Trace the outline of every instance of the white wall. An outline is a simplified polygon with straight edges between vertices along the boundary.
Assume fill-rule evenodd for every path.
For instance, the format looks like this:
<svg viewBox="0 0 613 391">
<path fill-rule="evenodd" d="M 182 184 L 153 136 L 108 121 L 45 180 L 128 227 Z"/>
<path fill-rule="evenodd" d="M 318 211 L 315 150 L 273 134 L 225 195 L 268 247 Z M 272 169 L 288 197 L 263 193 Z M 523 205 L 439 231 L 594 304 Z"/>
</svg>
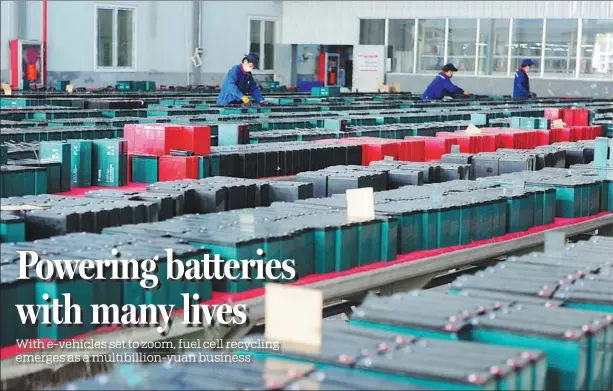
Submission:
<svg viewBox="0 0 613 391">
<path fill-rule="evenodd" d="M 96 29 L 95 8 L 97 4 L 103 5 L 108 4 L 135 7 L 136 33 L 136 70 L 146 72 L 178 72 L 185 71 L 191 55 L 191 2 L 183 1 L 100 1 L 96 2 L 84 1 L 53 1 L 48 3 L 48 71 L 69 71 L 92 72 L 95 67 L 95 49 Z M 69 23 L 63 21 L 66 15 L 72 15 Z"/>
<path fill-rule="evenodd" d="M 230 67 L 239 63 L 248 50 L 249 25 L 249 17 L 271 17 L 277 20 L 276 38 L 280 33 L 281 15 L 282 7 L 279 1 L 203 1 L 203 25 L 204 33 L 203 46 L 204 52 L 202 68 L 204 72 L 217 73 L 226 73 Z"/>
<path fill-rule="evenodd" d="M 307 44 L 352 45 L 359 41 L 359 18 L 389 18 L 393 19 L 463 17 L 502 18 L 544 18 L 602 18 L 613 17 L 613 1 L 409 1 L 283 1 L 282 44 Z"/>
</svg>

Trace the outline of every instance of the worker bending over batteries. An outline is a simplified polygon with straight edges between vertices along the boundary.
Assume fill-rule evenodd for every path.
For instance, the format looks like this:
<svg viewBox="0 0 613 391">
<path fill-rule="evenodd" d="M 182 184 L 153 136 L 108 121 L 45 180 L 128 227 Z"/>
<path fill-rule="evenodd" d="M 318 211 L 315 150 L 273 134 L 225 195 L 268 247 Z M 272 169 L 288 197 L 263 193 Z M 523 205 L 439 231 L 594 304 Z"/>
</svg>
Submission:
<svg viewBox="0 0 613 391">
<path fill-rule="evenodd" d="M 257 68 L 258 59 L 255 54 L 250 53 L 244 56 L 241 64 L 233 66 L 229 71 L 224 81 L 220 92 L 217 98 L 217 105 L 246 104 L 250 104 L 252 96 L 254 102 L 260 104 L 265 102 L 262 96 L 259 88 L 251 72 Z"/>
<path fill-rule="evenodd" d="M 528 73 L 533 65 L 536 64 L 530 59 L 524 59 L 522 62 L 520 67 L 515 74 L 514 83 L 513 94 L 513 98 L 520 99 L 527 99 L 532 97 L 536 97 L 536 94 L 530 91 L 530 87 Z"/>
<path fill-rule="evenodd" d="M 438 100 L 442 99 L 446 96 L 460 95 L 462 94 L 466 96 L 471 95 L 451 82 L 451 78 L 453 77 L 453 73 L 459 70 L 452 64 L 447 64 L 442 69 L 442 70 L 429 85 L 421 96 L 421 100 Z"/>
</svg>

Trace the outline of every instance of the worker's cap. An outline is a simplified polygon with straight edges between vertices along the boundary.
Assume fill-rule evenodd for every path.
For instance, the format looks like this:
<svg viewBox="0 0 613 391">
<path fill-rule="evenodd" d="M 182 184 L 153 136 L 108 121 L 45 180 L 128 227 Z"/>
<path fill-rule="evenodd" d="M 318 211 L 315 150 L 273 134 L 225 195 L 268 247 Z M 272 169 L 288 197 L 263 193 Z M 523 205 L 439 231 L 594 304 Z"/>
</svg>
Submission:
<svg viewBox="0 0 613 391">
<path fill-rule="evenodd" d="M 457 72 L 458 70 L 453 64 L 449 63 L 450 64 L 446 64 L 442 69 L 443 72 L 454 71 L 452 72 Z"/>
<path fill-rule="evenodd" d="M 535 63 L 530 59 L 524 59 L 521 63 L 521 67 L 530 66 L 535 65 Z"/>
<path fill-rule="evenodd" d="M 243 61 L 247 60 L 249 63 L 253 63 L 257 68 L 258 61 L 258 57 L 257 55 L 253 53 L 249 53 L 244 56 Z"/>
</svg>

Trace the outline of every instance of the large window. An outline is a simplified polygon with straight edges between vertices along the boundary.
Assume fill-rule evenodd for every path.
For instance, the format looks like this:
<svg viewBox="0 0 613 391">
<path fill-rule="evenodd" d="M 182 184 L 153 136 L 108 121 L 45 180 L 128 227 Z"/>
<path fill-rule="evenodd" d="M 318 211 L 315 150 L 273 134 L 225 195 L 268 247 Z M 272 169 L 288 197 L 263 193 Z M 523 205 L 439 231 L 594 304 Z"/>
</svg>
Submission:
<svg viewBox="0 0 613 391">
<path fill-rule="evenodd" d="M 544 70 L 543 74 L 546 76 L 557 77 L 574 77 L 576 68 L 576 60 L 578 33 L 578 20 L 574 19 L 547 19 L 545 27 L 545 31 L 544 62 L 543 66 Z"/>
<path fill-rule="evenodd" d="M 274 68 L 274 60 L 275 30 L 275 21 L 271 20 L 251 19 L 250 22 L 249 48 L 249 52 L 256 54 L 259 58 L 259 70 L 272 71 Z"/>
<path fill-rule="evenodd" d="M 466 72 L 474 73 L 475 67 L 477 26 L 477 19 L 449 19 L 448 38 L 448 62 L 454 64 L 463 75 Z"/>
<path fill-rule="evenodd" d="M 543 24 L 543 19 L 517 19 L 513 21 L 512 47 L 511 54 L 511 69 L 513 73 L 521 64 L 522 60 L 527 59 L 531 59 L 536 65 L 532 66 L 531 72 L 540 73 L 542 48 Z"/>
<path fill-rule="evenodd" d="M 96 8 L 96 43 L 97 47 L 96 54 L 96 64 L 98 68 L 119 68 L 130 69 L 134 68 L 134 41 L 135 37 L 134 30 L 134 15 L 135 11 L 133 8 L 117 7 L 109 7 L 105 6 Z"/>
<path fill-rule="evenodd" d="M 479 29 L 479 47 L 478 74 L 483 75 L 506 75 L 507 73 L 509 42 L 509 33 L 510 19 L 481 19 Z"/>
<path fill-rule="evenodd" d="M 602 20 L 586 19 L 582 21 L 581 61 L 579 65 L 579 77 L 613 79 L 613 19 Z"/>
<path fill-rule="evenodd" d="M 445 39 L 445 19 L 425 19 L 418 22 L 418 72 L 440 71 L 444 65 Z"/>
<path fill-rule="evenodd" d="M 385 45 L 385 19 L 360 19 L 360 23 L 359 42 L 360 45 Z"/>
<path fill-rule="evenodd" d="M 391 60 L 391 72 L 402 73 L 413 73 L 414 54 L 415 20 L 392 19 L 389 22 L 387 58 Z"/>
</svg>

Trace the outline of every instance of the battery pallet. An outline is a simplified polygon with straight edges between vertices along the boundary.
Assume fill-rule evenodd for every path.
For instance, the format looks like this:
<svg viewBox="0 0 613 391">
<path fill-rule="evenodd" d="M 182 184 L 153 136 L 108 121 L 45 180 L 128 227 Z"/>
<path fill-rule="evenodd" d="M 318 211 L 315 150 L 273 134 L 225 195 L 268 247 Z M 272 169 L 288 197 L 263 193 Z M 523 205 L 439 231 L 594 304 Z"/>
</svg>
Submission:
<svg viewBox="0 0 613 391">
<path fill-rule="evenodd" d="M 534 390 L 543 389 L 546 371 L 545 355 L 537 349 L 531 350 L 454 341 L 448 341 L 419 337 L 412 335 L 356 326 L 340 322 L 324 324 L 321 349 L 316 353 L 301 352 L 284 349 L 279 351 L 259 349 L 258 348 L 240 353 L 250 354 L 259 359 L 282 357 L 287 360 L 312 364 L 324 370 L 331 368 L 343 369 L 350 374 L 358 374 L 377 379 L 404 383 L 409 390 L 414 386 L 424 389 L 474 390 Z M 263 336 L 254 336 L 247 339 L 251 344 Z"/>
<path fill-rule="evenodd" d="M 421 390 L 422 388 L 407 383 L 371 377 L 358 372 L 331 367 L 322 368 L 311 364 L 276 359 L 252 360 L 248 363 L 199 362 L 200 357 L 212 357 L 219 356 L 219 352 L 203 350 L 189 350 L 190 363 L 176 363 L 172 366 L 157 364 L 146 365 L 140 364 L 118 364 L 102 378 L 78 380 L 50 390 L 86 390 L 135 388 L 136 389 L 162 389 L 185 390 L 193 389 L 206 390 L 240 390 L 244 389 L 265 390 L 350 390 L 354 389 L 367 390 Z"/>
</svg>

